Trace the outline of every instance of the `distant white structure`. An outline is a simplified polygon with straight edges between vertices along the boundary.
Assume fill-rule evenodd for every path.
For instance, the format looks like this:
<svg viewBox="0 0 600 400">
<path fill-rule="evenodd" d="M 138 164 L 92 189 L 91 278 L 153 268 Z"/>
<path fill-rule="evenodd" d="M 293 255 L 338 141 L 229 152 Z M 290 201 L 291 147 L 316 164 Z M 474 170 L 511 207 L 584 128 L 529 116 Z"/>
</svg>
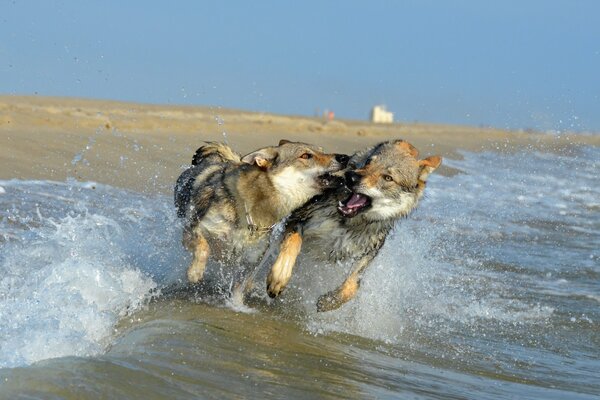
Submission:
<svg viewBox="0 0 600 400">
<path fill-rule="evenodd" d="M 387 110 L 385 105 L 377 105 L 372 108 L 371 114 L 371 122 L 376 123 L 393 123 L 393 113 Z"/>
</svg>

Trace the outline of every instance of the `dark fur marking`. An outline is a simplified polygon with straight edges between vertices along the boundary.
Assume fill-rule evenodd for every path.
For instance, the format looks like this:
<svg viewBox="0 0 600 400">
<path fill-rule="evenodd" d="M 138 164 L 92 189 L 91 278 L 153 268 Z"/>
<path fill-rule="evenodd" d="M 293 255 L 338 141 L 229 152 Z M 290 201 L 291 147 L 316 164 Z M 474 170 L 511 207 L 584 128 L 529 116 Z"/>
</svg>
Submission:
<svg viewBox="0 0 600 400">
<path fill-rule="evenodd" d="M 360 168 L 364 168 L 365 166 L 370 164 L 373 156 L 379 153 L 384 146 L 390 143 L 391 142 L 387 141 L 378 144 L 372 149 L 367 158 L 365 162 Z"/>
<path fill-rule="evenodd" d="M 174 193 L 174 202 L 177 209 L 177 216 L 180 218 L 184 218 L 186 214 L 186 211 L 191 200 L 191 194 L 194 181 L 197 175 L 201 170 L 201 168 L 194 166 L 184 171 L 179 177 L 176 183 Z"/>
</svg>

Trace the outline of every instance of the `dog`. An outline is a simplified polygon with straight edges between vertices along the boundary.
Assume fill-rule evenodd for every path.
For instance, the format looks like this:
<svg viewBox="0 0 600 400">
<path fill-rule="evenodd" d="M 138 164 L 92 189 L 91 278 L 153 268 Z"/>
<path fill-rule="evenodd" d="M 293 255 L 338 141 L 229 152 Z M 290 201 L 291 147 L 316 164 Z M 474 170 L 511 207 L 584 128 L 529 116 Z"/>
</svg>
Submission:
<svg viewBox="0 0 600 400">
<path fill-rule="evenodd" d="M 362 276 L 383 245 L 387 236 L 399 219 L 408 215 L 417 205 L 424 192 L 428 176 L 441 164 L 441 157 L 433 156 L 417 161 L 418 150 L 403 139 L 381 143 L 353 155 L 348 162 L 348 168 L 342 172 L 344 183 L 317 196 L 293 213 L 286 222 L 286 226 L 278 257 L 274 263 L 267 278 L 267 291 L 270 297 L 277 297 L 288 283 L 298 255 L 304 242 L 311 248 L 316 248 L 314 255 L 330 261 L 352 260 L 353 264 L 349 275 L 338 288 L 320 297 L 317 303 L 317 310 L 322 312 L 337 309 L 356 295 Z"/>
<path fill-rule="evenodd" d="M 199 148 L 193 156 L 192 165 L 180 175 L 175 186 L 174 199 L 178 216 L 185 219 L 183 233 L 183 245 L 193 253 L 193 259 L 187 271 L 187 278 L 190 283 L 197 283 L 202 279 L 209 256 L 228 263 L 257 264 L 268 245 L 266 238 L 272 227 L 284 217 L 326 188 L 328 183 L 327 174 L 340 170 L 346 166 L 349 156 L 341 154 L 325 154 L 320 147 L 304 143 L 281 140 L 278 146 L 264 147 L 242 157 L 225 144 L 210 142 Z"/>
</svg>

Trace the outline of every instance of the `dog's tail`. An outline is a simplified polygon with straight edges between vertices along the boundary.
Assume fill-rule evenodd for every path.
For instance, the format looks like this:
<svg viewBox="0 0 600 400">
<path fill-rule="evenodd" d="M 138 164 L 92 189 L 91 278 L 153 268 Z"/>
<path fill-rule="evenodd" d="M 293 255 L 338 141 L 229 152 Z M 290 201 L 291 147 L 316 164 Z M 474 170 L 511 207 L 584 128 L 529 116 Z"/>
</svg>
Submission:
<svg viewBox="0 0 600 400">
<path fill-rule="evenodd" d="M 174 202 L 177 209 L 177 216 L 180 218 L 184 218 L 189 204 L 190 204 L 194 181 L 201 169 L 197 166 L 193 166 L 182 172 L 182 173 L 178 178 L 174 190 Z"/>
<path fill-rule="evenodd" d="M 177 216 L 184 219 L 187 210 L 191 201 L 194 183 L 198 177 L 204 171 L 208 171 L 207 168 L 212 169 L 216 166 L 227 164 L 241 164 L 241 156 L 228 146 L 224 144 L 215 142 L 207 142 L 206 144 L 197 149 L 192 159 L 192 163 L 190 167 L 183 171 L 177 180 L 174 190 L 174 202 L 177 209 Z"/>
<path fill-rule="evenodd" d="M 204 161 L 229 163 L 240 164 L 242 163 L 241 156 L 227 145 L 222 143 L 214 142 L 206 142 L 208 143 L 197 149 L 192 159 L 192 166 L 200 165 Z"/>
</svg>

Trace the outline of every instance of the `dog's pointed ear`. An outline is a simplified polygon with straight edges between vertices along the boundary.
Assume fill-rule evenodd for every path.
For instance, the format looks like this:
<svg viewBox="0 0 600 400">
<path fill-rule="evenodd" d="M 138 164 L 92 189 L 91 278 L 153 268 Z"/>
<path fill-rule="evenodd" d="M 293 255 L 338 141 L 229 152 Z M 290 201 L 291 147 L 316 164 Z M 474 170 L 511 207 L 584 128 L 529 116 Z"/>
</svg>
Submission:
<svg viewBox="0 0 600 400">
<path fill-rule="evenodd" d="M 280 140 L 278 145 L 281 146 L 288 143 L 291 143 L 291 141 L 286 139 L 282 139 Z"/>
<path fill-rule="evenodd" d="M 416 158 L 417 157 L 419 153 L 417 149 L 414 146 L 407 142 L 403 140 L 397 140 L 394 142 L 397 147 L 406 151 L 412 156 Z"/>
<path fill-rule="evenodd" d="M 272 166 L 274 162 L 278 155 L 278 153 L 276 149 L 272 147 L 267 147 L 258 150 L 247 155 L 242 158 L 242 162 L 252 165 L 254 164 L 263 170 L 266 170 Z"/>
<path fill-rule="evenodd" d="M 432 156 L 418 161 L 420 169 L 419 170 L 419 181 L 425 182 L 430 174 L 434 171 L 441 165 L 442 159 L 440 156 Z"/>
</svg>

